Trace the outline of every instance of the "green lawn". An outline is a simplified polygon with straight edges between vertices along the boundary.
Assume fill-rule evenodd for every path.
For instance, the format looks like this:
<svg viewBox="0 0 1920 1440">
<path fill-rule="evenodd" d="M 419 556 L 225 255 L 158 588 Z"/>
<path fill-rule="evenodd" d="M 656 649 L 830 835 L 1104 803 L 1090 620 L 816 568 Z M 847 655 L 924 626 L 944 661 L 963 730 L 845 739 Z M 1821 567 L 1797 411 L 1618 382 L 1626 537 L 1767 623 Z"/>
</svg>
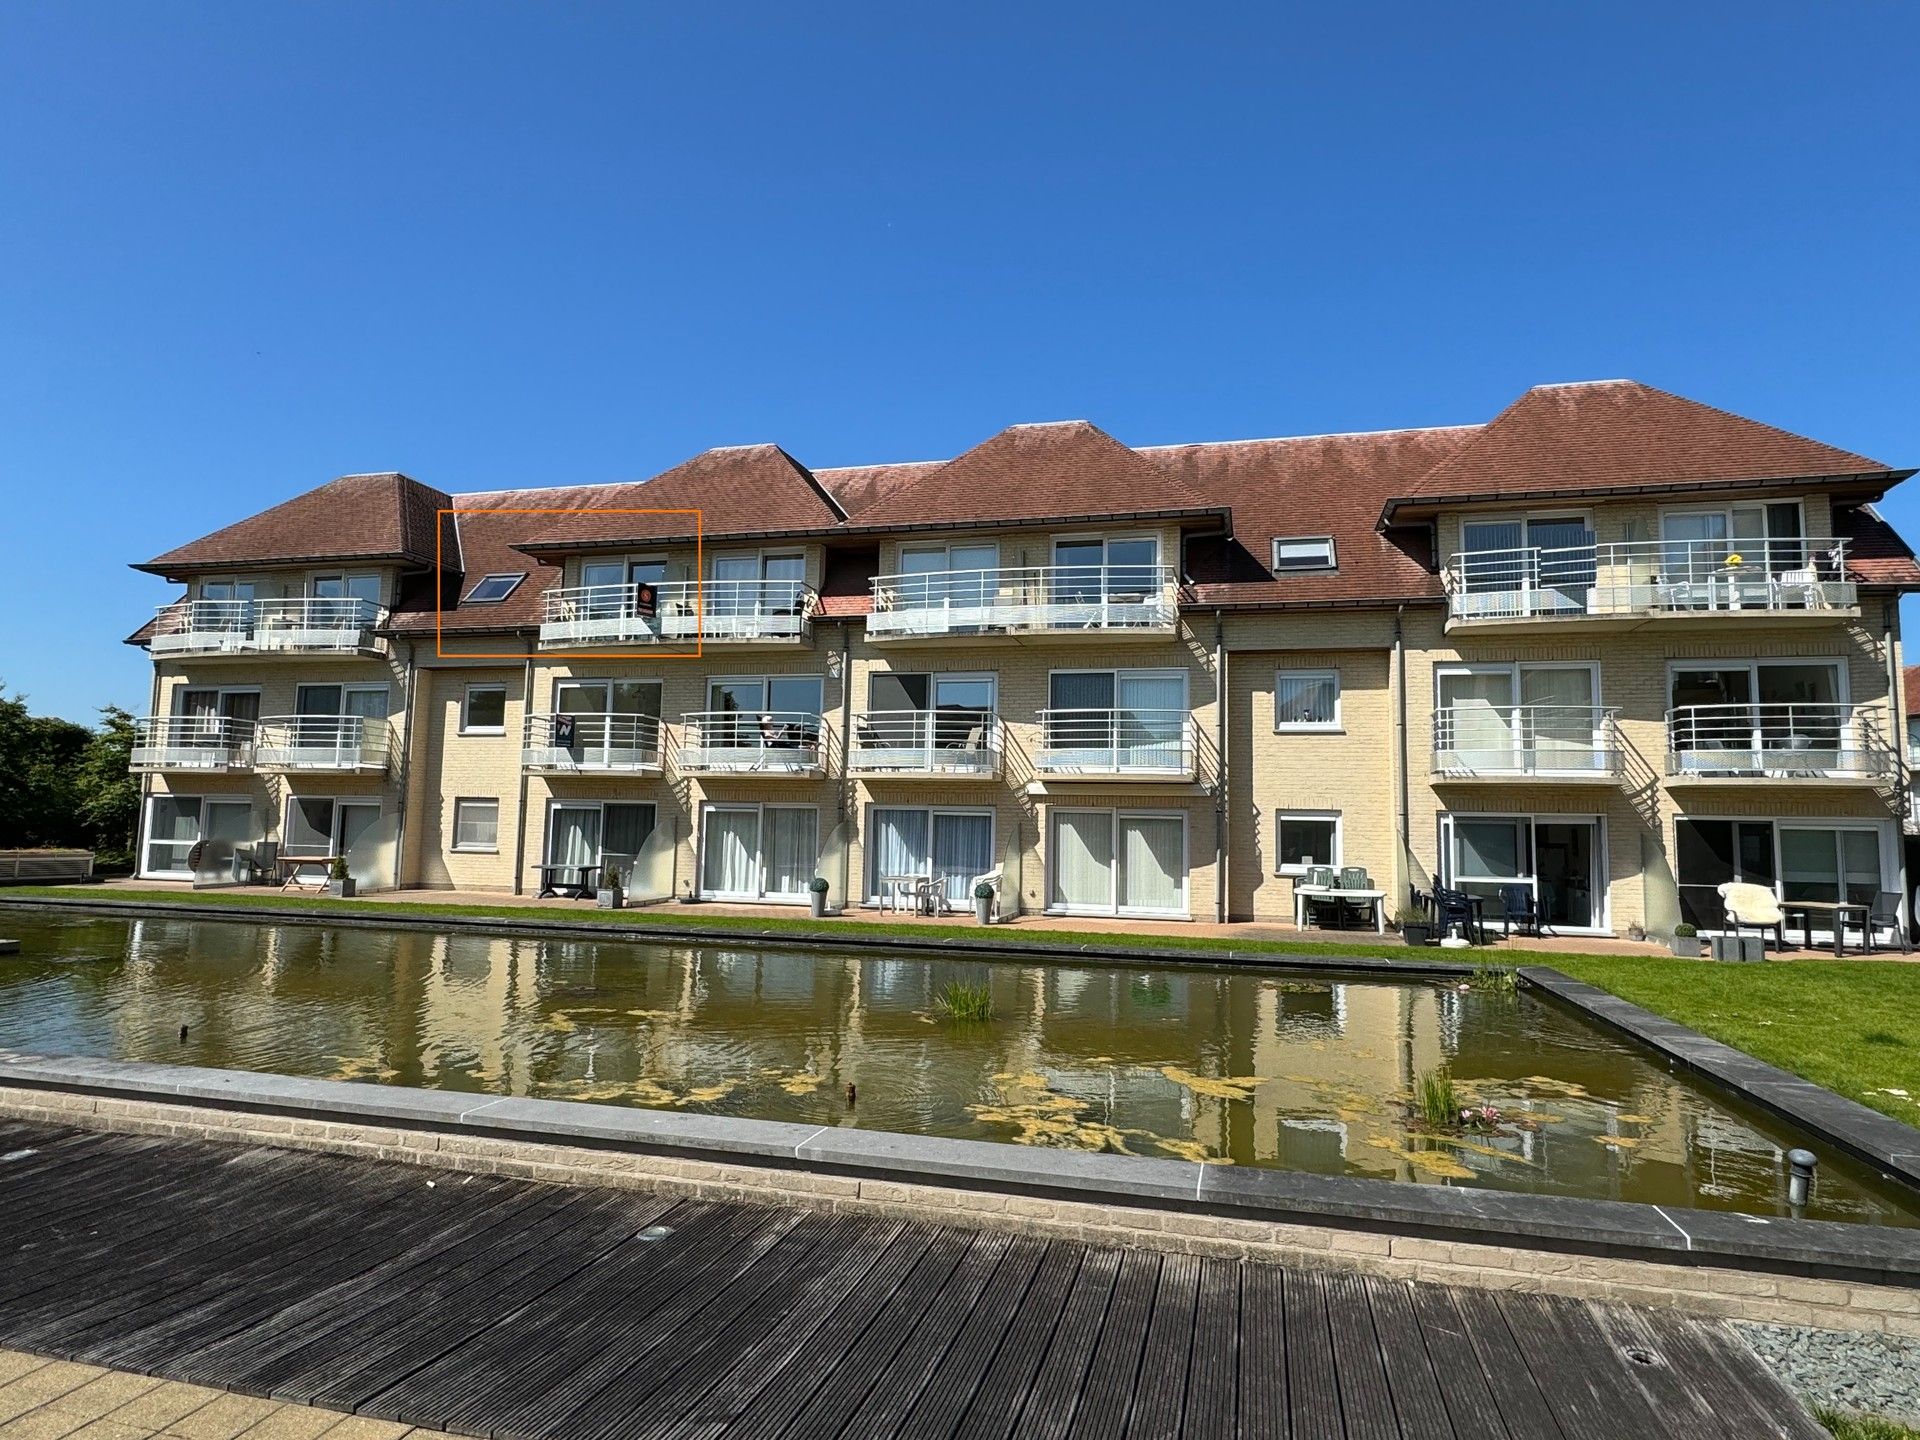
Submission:
<svg viewBox="0 0 1920 1440">
<path fill-rule="evenodd" d="M 1883 961 L 1802 961 L 1762 965 L 1683 961 L 1657 956 L 1559 956 L 1549 960 L 1556 968 L 1906 1122 L 1920 1124 L 1920 965 Z M 1911 1099 L 1887 1093 L 1903 1089 Z"/>
<path fill-rule="evenodd" d="M 1920 1440 L 1920 1432 L 1900 1423 L 1880 1417 L 1856 1415 L 1823 1407 L 1815 1406 L 1814 1414 L 1837 1440 Z"/>
<path fill-rule="evenodd" d="M 1660 956 L 1603 956 L 1534 952 L 1504 946 L 1470 955 L 1504 965 L 1543 964 L 1584 980 L 1907 1122 L 1920 1124 L 1920 965 L 1869 961 L 1797 961 L 1790 964 L 1729 965 Z M 586 906 L 561 912 L 510 906 L 458 905 L 421 901 L 346 901 L 311 895 L 270 896 L 61 886 L 0 889 L 0 899 L 148 900 L 246 909 L 277 908 L 383 916 L 431 914 L 614 929 L 633 925 L 830 938 L 860 936 L 981 940 L 984 932 L 970 923 L 936 926 L 841 921 L 727 916 L 673 904 L 607 912 Z M 1283 941 L 1179 935 L 1165 930 L 1095 934 L 1021 927 L 992 933 L 1010 949 L 1036 944 L 1096 945 L 1102 948 L 1377 957 L 1405 961 L 1454 957 L 1361 940 Z"/>
</svg>

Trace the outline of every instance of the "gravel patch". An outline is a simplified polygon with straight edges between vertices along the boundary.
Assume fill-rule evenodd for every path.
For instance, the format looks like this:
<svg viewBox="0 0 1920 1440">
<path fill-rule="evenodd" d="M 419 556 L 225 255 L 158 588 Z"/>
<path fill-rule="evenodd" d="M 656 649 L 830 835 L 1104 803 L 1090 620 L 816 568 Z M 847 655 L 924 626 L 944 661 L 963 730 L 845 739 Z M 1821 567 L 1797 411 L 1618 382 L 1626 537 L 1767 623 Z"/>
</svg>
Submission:
<svg viewBox="0 0 1920 1440">
<path fill-rule="evenodd" d="M 1734 1329 L 1787 1386 L 1813 1403 L 1920 1424 L 1920 1340 L 1881 1334 L 1834 1332 L 1801 1327 L 1735 1321 Z"/>
</svg>

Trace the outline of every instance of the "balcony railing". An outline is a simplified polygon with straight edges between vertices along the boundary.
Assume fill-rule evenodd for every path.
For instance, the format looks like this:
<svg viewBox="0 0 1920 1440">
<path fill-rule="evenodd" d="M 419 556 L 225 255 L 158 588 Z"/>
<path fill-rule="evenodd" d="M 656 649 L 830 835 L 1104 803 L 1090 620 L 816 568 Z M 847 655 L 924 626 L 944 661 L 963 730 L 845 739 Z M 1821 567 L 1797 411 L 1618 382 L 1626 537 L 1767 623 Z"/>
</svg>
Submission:
<svg viewBox="0 0 1920 1440">
<path fill-rule="evenodd" d="M 153 654 L 357 653 L 375 648 L 373 630 L 385 620 L 386 610 L 370 601 L 345 597 L 247 600 L 191 600 L 160 607 L 149 645 Z"/>
<path fill-rule="evenodd" d="M 786 711 L 758 712 L 692 712 L 683 715 L 683 737 L 676 756 L 677 768 L 687 773 L 794 775 L 818 774 L 823 771 L 828 728 L 818 714 Z"/>
<path fill-rule="evenodd" d="M 853 714 L 847 768 L 856 773 L 870 775 L 924 775 L 948 778 L 991 778 L 1001 773 L 1002 737 L 1000 720 L 990 711 L 947 709 L 922 711 L 870 711 Z"/>
<path fill-rule="evenodd" d="M 1667 775 L 1677 778 L 1745 778 L 1878 780 L 1892 773 L 1894 754 L 1869 717 L 1848 704 L 1808 702 L 1777 703 L 1713 704 L 1679 707 L 1668 712 Z"/>
<path fill-rule="evenodd" d="M 388 721 L 358 716 L 325 716 L 301 715 L 263 718 L 258 725 L 254 754 L 256 767 L 263 769 L 338 772 L 384 771 L 389 763 Z"/>
<path fill-rule="evenodd" d="M 1191 779 L 1196 772 L 1196 729 L 1191 714 L 1185 710 L 1054 708 L 1038 712 L 1043 734 L 1033 763 L 1042 776 L 1177 778 Z"/>
<path fill-rule="evenodd" d="M 1444 706 L 1434 711 L 1431 768 L 1433 775 L 1455 778 L 1542 777 L 1612 779 L 1621 776 L 1623 752 L 1614 709 L 1593 706 L 1547 705 L 1502 706 L 1470 703 Z"/>
<path fill-rule="evenodd" d="M 206 715 L 176 715 L 135 719 L 135 741 L 131 751 L 130 767 L 134 772 L 178 771 L 244 771 L 252 768 L 255 724 L 252 720 Z"/>
<path fill-rule="evenodd" d="M 537 713 L 526 716 L 523 734 L 523 766 L 530 770 L 563 773 L 653 773 L 661 768 L 661 722 L 655 717 L 637 714 L 559 714 Z"/>
<path fill-rule="evenodd" d="M 1770 614 L 1850 609 L 1857 605 L 1857 587 L 1846 576 L 1846 541 L 1824 540 L 1656 540 L 1551 548 L 1528 547 L 1455 553 L 1444 574 L 1452 620 L 1481 620 L 1698 614 Z"/>
<path fill-rule="evenodd" d="M 548 592 L 544 597 L 540 641 L 546 647 L 628 644 L 650 645 L 663 641 L 794 641 L 808 636 L 818 596 L 810 586 L 791 580 L 711 580 L 570 587 Z"/>
<path fill-rule="evenodd" d="M 1062 631 L 1075 632 L 1171 631 L 1177 618 L 1178 580 L 1170 566 L 1114 565 L 1014 567 L 883 575 L 872 580 L 873 610 L 867 621 L 868 634 L 876 638 Z"/>
</svg>

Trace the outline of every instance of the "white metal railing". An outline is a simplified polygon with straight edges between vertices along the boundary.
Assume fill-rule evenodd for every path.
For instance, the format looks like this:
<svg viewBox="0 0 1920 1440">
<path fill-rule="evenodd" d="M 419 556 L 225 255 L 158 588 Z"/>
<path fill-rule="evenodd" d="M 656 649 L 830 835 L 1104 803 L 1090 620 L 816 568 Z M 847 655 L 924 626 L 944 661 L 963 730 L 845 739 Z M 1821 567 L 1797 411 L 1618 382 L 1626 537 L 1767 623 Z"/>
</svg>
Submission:
<svg viewBox="0 0 1920 1440">
<path fill-rule="evenodd" d="M 543 646 L 650 643 L 664 640 L 795 640 L 807 636 L 819 597 L 813 588 L 795 580 L 707 580 L 703 581 L 651 582 L 561 588 L 544 595 L 540 638 Z"/>
<path fill-rule="evenodd" d="M 388 767 L 388 721 L 358 716 L 298 715 L 262 718 L 258 723 L 254 753 L 256 767 L 266 769 L 337 771 L 379 771 Z"/>
<path fill-rule="evenodd" d="M 1556 548 L 1526 547 L 1456 553 L 1444 571 L 1451 619 L 1490 619 L 1653 614 L 1816 611 L 1855 607 L 1858 588 L 1847 577 L 1845 540 L 1639 540 Z"/>
<path fill-rule="evenodd" d="M 658 718 L 639 714 L 611 713 L 566 714 L 535 713 L 527 715 L 523 729 L 523 764 L 527 769 L 562 772 L 648 772 L 661 768 L 661 723 Z"/>
<path fill-rule="evenodd" d="M 675 758 L 678 768 L 687 772 L 792 774 L 811 773 L 823 770 L 828 729 L 822 717 L 815 713 L 787 711 L 711 711 L 683 714 L 683 735 Z"/>
<path fill-rule="evenodd" d="M 250 769 L 253 763 L 254 721 L 215 715 L 173 715 L 137 718 L 129 768 L 136 771 L 183 770 L 226 771 Z"/>
<path fill-rule="evenodd" d="M 1196 728 L 1189 711 L 1165 709 L 1048 708 L 1040 711 L 1041 739 L 1034 761 L 1036 770 L 1044 774 L 1192 777 L 1196 769 Z"/>
<path fill-rule="evenodd" d="M 953 777 L 991 777 L 1000 773 L 1003 744 L 1000 720 L 990 711 L 971 709 L 945 709 L 920 711 L 868 711 L 853 714 L 847 768 L 856 773 L 926 774 Z"/>
<path fill-rule="evenodd" d="M 1037 631 L 1170 630 L 1175 622 L 1179 597 L 1177 579 L 1172 567 L 1148 564 L 1004 567 L 875 576 L 872 582 L 873 610 L 867 621 L 868 634 L 878 637 Z"/>
<path fill-rule="evenodd" d="M 1668 710 L 1667 774 L 1678 777 L 1743 776 L 1778 778 L 1849 778 L 1876 779 L 1891 773 L 1894 756 L 1869 716 L 1843 703 L 1780 702 L 1772 703 L 1692 705 Z"/>
<path fill-rule="evenodd" d="M 1618 777 L 1622 771 L 1623 752 L 1615 708 L 1571 705 L 1503 705 L 1456 703 L 1434 710 L 1431 767 L 1435 775 Z"/>
<path fill-rule="evenodd" d="M 386 610 L 371 601 L 349 597 L 309 598 L 230 600 L 187 600 L 160 607 L 149 646 L 154 654 L 285 653 L 352 653 L 373 648 L 373 630 L 384 621 Z"/>
</svg>

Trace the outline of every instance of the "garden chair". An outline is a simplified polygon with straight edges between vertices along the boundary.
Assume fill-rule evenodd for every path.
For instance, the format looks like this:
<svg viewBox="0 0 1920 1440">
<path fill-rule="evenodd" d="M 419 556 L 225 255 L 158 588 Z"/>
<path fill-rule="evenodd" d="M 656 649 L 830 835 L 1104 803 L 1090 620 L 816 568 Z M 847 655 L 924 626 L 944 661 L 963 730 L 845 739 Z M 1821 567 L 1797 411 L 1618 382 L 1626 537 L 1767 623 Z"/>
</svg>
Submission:
<svg viewBox="0 0 1920 1440">
<path fill-rule="evenodd" d="M 1727 926 L 1738 939 L 1746 929 L 1753 929 L 1761 941 L 1764 955 L 1767 930 L 1773 932 L 1776 954 L 1784 951 L 1784 914 L 1778 898 L 1770 887 L 1744 882 L 1726 882 L 1717 887 L 1722 902 Z"/>
<path fill-rule="evenodd" d="M 1342 900 L 1342 916 L 1343 924 L 1362 926 L 1372 923 L 1374 903 L 1370 900 Z M 1338 887 L 1343 891 L 1366 891 L 1374 888 L 1367 870 L 1363 867 L 1346 866 L 1338 871 Z"/>
<path fill-rule="evenodd" d="M 1503 921 L 1507 934 L 1528 934 L 1539 937 L 1549 933 L 1540 913 L 1536 897 L 1531 887 L 1523 884 L 1508 884 L 1500 886 L 1499 893 Z"/>
<path fill-rule="evenodd" d="M 1323 912 L 1337 923 L 1342 919 L 1343 907 L 1336 897 L 1324 895 L 1304 896 L 1303 919 L 1308 929 L 1315 925 L 1316 911 Z M 1336 871 L 1329 866 L 1310 866 L 1299 881 L 1306 888 L 1331 890 L 1339 887 Z"/>
<path fill-rule="evenodd" d="M 1895 892 L 1882 891 L 1877 894 L 1866 918 L 1863 933 L 1863 948 L 1870 954 L 1875 948 L 1875 933 L 1883 929 L 1892 931 L 1903 954 L 1911 954 L 1914 948 L 1901 915 L 1901 896 Z"/>
<path fill-rule="evenodd" d="M 1487 938 L 1480 908 L 1473 896 L 1463 891 L 1436 886 L 1434 893 L 1437 925 L 1443 937 L 1458 926 L 1463 936 L 1474 943 L 1487 944 Z"/>
</svg>

